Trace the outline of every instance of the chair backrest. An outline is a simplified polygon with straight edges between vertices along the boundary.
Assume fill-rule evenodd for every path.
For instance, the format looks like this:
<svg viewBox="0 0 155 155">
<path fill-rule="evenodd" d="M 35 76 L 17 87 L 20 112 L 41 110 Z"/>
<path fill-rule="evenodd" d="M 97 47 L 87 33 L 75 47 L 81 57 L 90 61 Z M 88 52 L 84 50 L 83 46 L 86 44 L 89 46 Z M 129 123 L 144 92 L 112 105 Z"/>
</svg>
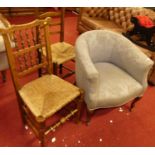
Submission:
<svg viewBox="0 0 155 155">
<path fill-rule="evenodd" d="M 40 19 L 45 19 L 47 17 L 51 17 L 52 19 L 51 27 L 52 27 L 50 30 L 50 34 L 53 35 L 59 34 L 59 38 L 60 42 L 63 42 L 64 40 L 64 22 L 65 8 L 63 7 L 58 11 L 52 11 L 44 13 L 39 15 L 39 14 L 38 12 L 37 18 Z"/>
<path fill-rule="evenodd" d="M 5 29 L 0 29 L 0 33 L 1 33 L 4 39 L 5 44 L 10 67 L 12 75 L 15 88 L 18 90 L 20 89 L 22 85 L 20 81 L 20 79 L 24 77 L 29 74 L 33 73 L 42 68 L 46 68 L 49 74 L 51 74 L 52 70 L 51 53 L 49 38 L 49 25 L 51 22 L 51 18 L 47 18 L 44 20 L 35 20 L 29 23 L 17 25 L 13 25 L 9 28 Z M 15 44 L 14 48 L 11 47 L 10 36 L 12 36 L 12 38 Z M 42 56 L 46 53 L 47 57 Z"/>
</svg>

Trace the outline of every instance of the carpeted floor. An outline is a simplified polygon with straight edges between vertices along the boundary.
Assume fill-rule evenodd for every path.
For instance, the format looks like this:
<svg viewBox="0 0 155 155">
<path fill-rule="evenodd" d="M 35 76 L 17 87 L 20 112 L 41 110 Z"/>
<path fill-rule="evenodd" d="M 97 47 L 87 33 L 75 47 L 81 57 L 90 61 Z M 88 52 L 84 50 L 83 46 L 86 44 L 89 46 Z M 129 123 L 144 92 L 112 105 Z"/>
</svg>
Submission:
<svg viewBox="0 0 155 155">
<path fill-rule="evenodd" d="M 73 120 L 69 121 L 63 125 L 58 128 L 55 132 L 49 134 L 46 138 L 46 146 L 155 146 L 155 87 L 149 86 L 149 87 L 141 100 L 137 102 L 136 106 L 131 113 L 129 110 L 129 103 L 123 106 L 118 108 L 114 108 L 97 110 L 94 114 L 91 121 L 90 125 L 86 127 L 85 120 L 85 109 L 83 112 L 81 124 L 75 124 Z M 7 72 L 7 83 L 2 83 L 0 76 L 0 146 L 39 146 L 39 142 L 36 138 L 32 131 L 28 127 L 24 128 L 21 120 L 13 85 L 10 74 L 9 69 Z M 65 40 L 73 44 L 78 36 L 78 32 L 76 30 L 77 20 L 77 16 L 68 12 L 65 19 Z M 26 16 L 24 17 L 14 17 L 8 18 L 12 24 L 28 22 L 34 19 L 34 17 Z M 75 82 L 75 76 L 73 76 L 66 79 L 71 82 Z M 72 66 L 74 69 L 74 64 L 71 62 L 66 65 Z"/>
</svg>

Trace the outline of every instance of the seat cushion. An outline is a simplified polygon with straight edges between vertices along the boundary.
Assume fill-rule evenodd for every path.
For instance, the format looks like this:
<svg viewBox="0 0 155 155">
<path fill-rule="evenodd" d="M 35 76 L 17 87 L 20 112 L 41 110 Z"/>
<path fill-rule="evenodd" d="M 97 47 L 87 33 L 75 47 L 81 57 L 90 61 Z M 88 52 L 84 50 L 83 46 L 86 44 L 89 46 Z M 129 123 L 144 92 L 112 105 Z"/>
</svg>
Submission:
<svg viewBox="0 0 155 155">
<path fill-rule="evenodd" d="M 71 44 L 64 42 L 57 42 L 59 43 L 55 43 L 51 45 L 52 54 L 52 58 L 53 62 L 58 64 L 59 65 L 64 63 L 70 60 L 75 58 L 75 53 L 74 48 Z"/>
<path fill-rule="evenodd" d="M 20 91 L 19 89 L 19 93 L 24 102 L 34 115 L 34 116 L 39 117 L 47 118 L 55 113 L 74 99 L 80 94 L 79 88 L 64 80 L 54 75 L 46 75 L 39 78 L 37 79 L 24 85 Z"/>
<path fill-rule="evenodd" d="M 98 93 L 98 97 L 91 102 L 96 104 L 88 105 L 89 109 L 93 109 L 92 110 L 100 108 L 116 107 L 124 104 L 138 96 L 142 95 L 143 91 L 143 88 L 141 84 L 134 79 L 127 73 L 116 66 L 110 63 L 96 63 L 95 66 L 99 73 L 99 78 Z"/>
</svg>

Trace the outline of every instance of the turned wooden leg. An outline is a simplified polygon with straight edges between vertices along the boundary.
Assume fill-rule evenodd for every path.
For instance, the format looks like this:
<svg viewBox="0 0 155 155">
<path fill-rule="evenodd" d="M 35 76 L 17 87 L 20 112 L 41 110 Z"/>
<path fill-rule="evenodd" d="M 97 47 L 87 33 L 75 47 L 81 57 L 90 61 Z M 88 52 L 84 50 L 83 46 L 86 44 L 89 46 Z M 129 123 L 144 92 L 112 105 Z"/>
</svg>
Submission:
<svg viewBox="0 0 155 155">
<path fill-rule="evenodd" d="M 2 77 L 2 81 L 5 82 L 6 80 L 6 70 L 2 70 L 4 71 L 1 71 Z"/>
<path fill-rule="evenodd" d="M 140 101 L 141 97 L 136 97 L 138 98 L 135 98 L 132 102 L 129 110 L 132 111 L 132 110 L 135 106 L 135 104 L 139 99 Z"/>
</svg>

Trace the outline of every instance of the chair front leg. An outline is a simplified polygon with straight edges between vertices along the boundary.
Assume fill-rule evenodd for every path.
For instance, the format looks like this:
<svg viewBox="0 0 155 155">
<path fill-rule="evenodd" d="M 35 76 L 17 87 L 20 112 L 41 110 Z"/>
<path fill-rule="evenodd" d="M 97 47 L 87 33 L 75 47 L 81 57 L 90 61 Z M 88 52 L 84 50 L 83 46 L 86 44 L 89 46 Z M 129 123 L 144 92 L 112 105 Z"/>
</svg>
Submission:
<svg viewBox="0 0 155 155">
<path fill-rule="evenodd" d="M 42 147 L 45 146 L 45 122 L 38 122 L 39 128 L 39 136 L 40 144 Z"/>
<path fill-rule="evenodd" d="M 84 106 L 82 106 L 84 102 L 84 91 L 82 90 L 80 90 L 80 96 L 77 102 L 77 111 L 78 109 L 77 115 L 76 122 L 79 123 L 81 119 L 81 115 L 82 107 Z"/>
<path fill-rule="evenodd" d="M 18 102 L 19 109 L 22 121 L 22 122 L 24 125 L 25 126 L 27 122 L 26 121 L 25 115 L 26 116 L 27 115 L 25 110 L 24 109 L 24 103 L 17 91 L 16 90 L 16 94 Z M 26 107 L 25 108 L 26 110 Z"/>
<path fill-rule="evenodd" d="M 130 113 L 135 106 L 136 102 L 140 100 L 141 98 L 142 97 L 137 97 L 132 101 L 129 111 L 130 109 Z"/>
<path fill-rule="evenodd" d="M 87 127 L 90 123 L 91 117 L 94 112 L 95 111 L 90 111 L 87 107 L 86 113 L 87 111 L 86 119 L 87 117 L 86 121 Z"/>
</svg>

